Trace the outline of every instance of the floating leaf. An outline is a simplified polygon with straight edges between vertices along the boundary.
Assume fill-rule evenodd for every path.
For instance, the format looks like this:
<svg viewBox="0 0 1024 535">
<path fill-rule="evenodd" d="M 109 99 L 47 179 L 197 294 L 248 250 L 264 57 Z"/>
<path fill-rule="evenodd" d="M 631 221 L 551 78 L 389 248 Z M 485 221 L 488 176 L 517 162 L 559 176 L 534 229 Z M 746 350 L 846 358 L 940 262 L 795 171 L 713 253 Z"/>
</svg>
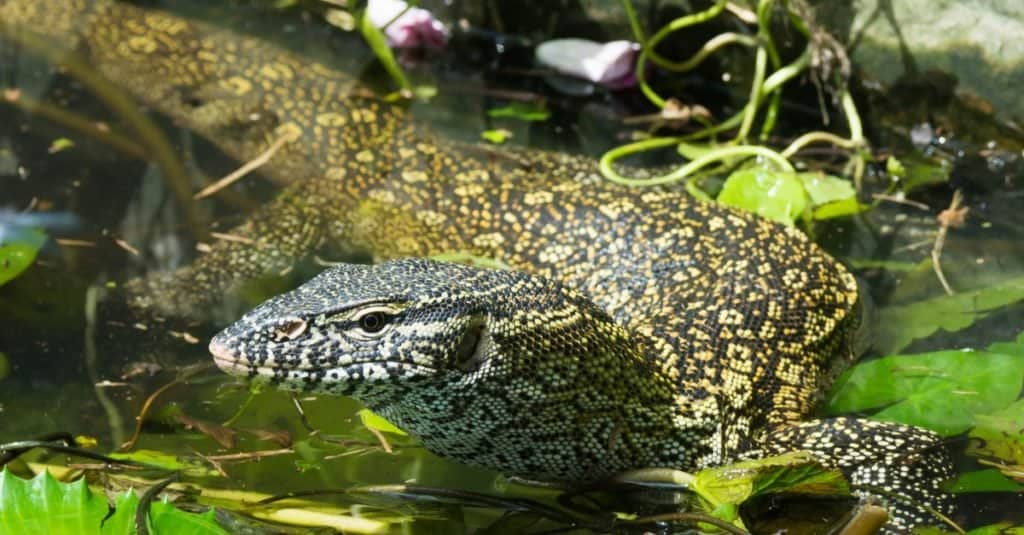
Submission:
<svg viewBox="0 0 1024 535">
<path fill-rule="evenodd" d="M 13 228 L 0 226 L 0 285 L 5 284 L 19 275 L 32 264 L 46 240 L 46 234 L 39 229 L 14 226 Z"/>
<path fill-rule="evenodd" d="M 889 356 L 860 364 L 841 375 L 826 406 L 830 415 L 884 408 L 873 415 L 874 419 L 899 422 L 928 428 L 946 436 L 962 433 L 975 423 L 975 415 L 1002 408 L 1016 400 L 1024 380 L 1024 355 L 999 353 L 990 351 L 941 351 L 927 354 Z"/>
<path fill-rule="evenodd" d="M 494 144 L 503 144 L 512 134 L 509 130 L 500 128 L 498 129 L 494 129 L 486 130 L 481 133 L 482 138 Z"/>
<path fill-rule="evenodd" d="M 792 173 L 778 172 L 757 168 L 749 168 L 734 172 L 726 180 L 717 198 L 718 202 L 750 211 L 769 219 L 789 225 L 802 215 L 807 205 L 807 198 L 801 181 Z"/>
<path fill-rule="evenodd" d="M 1004 408 L 989 414 L 980 414 L 976 416 L 976 427 L 972 429 L 969 436 L 973 439 L 968 449 L 968 454 L 989 458 L 994 458 L 1009 464 L 1024 465 L 1024 400 L 1019 400 Z"/>
<path fill-rule="evenodd" d="M 951 484 L 949 490 L 954 493 L 991 492 L 1019 492 L 1024 491 L 1024 485 L 1013 481 L 1008 478 L 998 470 L 994 469 L 988 469 L 968 472 L 959 475 L 955 481 Z"/>
<path fill-rule="evenodd" d="M 488 110 L 488 116 L 495 118 L 513 118 L 528 121 L 546 121 L 550 116 L 550 111 L 545 108 L 542 104 L 534 102 L 514 102 L 509 105 Z"/>
<path fill-rule="evenodd" d="M 952 296 L 945 295 L 904 305 L 885 307 L 879 310 L 873 330 L 875 337 L 873 346 L 882 354 L 895 353 L 910 344 L 913 340 L 929 336 L 940 329 L 955 332 L 965 328 L 997 309 L 1024 299 L 1024 276 L 1000 282 L 978 290 L 960 292 Z"/>
<path fill-rule="evenodd" d="M 782 455 L 730 464 L 725 466 L 702 470 L 696 474 L 691 488 L 716 510 L 721 510 L 722 506 L 738 506 L 746 500 L 757 495 L 780 492 L 825 495 L 849 495 L 849 487 L 843 475 L 837 470 L 824 469 L 808 452 L 793 452 Z"/>
<path fill-rule="evenodd" d="M 365 427 L 378 431 L 407 437 L 407 433 L 397 427 L 386 419 L 367 409 L 362 409 L 356 413 Z"/>
</svg>

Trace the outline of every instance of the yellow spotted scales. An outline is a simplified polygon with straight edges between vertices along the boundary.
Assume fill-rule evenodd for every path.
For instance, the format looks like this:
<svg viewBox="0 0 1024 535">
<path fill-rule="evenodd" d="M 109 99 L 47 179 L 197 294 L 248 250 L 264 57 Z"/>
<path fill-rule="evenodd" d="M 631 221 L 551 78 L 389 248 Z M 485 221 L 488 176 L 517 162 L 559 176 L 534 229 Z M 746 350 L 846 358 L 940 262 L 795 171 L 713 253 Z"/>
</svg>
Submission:
<svg viewBox="0 0 1024 535">
<path fill-rule="evenodd" d="M 202 307 L 247 280 L 284 269 L 327 243 L 370 251 L 379 260 L 457 252 L 499 259 L 513 270 L 496 271 L 422 260 L 395 260 L 375 267 L 344 265 L 328 270 L 296 291 L 273 299 L 219 335 L 210 346 L 222 368 L 296 389 L 353 395 L 396 422 L 438 455 L 537 479 L 586 481 L 631 468 L 666 466 L 691 470 L 761 453 L 806 449 L 852 476 L 854 485 L 888 488 L 949 511 L 937 483 L 950 469 L 934 435 L 919 429 L 855 419 L 805 420 L 836 372 L 851 361 L 849 340 L 856 325 L 857 287 L 851 274 L 798 231 L 670 190 L 625 188 L 602 181 L 592 158 L 534 150 L 489 148 L 446 140 L 408 118 L 403 110 L 366 95 L 346 75 L 262 41 L 166 14 L 111 2 L 0 1 L 2 32 L 38 31 L 62 46 L 79 49 L 103 75 L 240 160 L 249 160 L 280 139 L 288 139 L 264 172 L 294 184 L 231 233 L 248 240 L 221 241 L 187 268 L 129 285 L 138 304 L 176 312 Z M 925 510 L 896 501 L 898 523 L 917 523 Z"/>
</svg>

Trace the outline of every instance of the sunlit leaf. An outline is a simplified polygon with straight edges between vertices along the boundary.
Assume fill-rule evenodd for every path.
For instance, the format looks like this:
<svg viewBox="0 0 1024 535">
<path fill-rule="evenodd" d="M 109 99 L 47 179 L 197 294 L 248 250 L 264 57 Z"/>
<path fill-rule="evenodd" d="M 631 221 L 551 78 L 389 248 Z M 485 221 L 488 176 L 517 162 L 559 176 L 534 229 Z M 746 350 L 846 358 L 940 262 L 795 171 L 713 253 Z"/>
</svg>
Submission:
<svg viewBox="0 0 1024 535">
<path fill-rule="evenodd" d="M 900 178 L 906 175 L 906 170 L 901 161 L 893 156 L 889 156 L 886 161 L 886 172 L 895 178 Z"/>
<path fill-rule="evenodd" d="M 812 212 L 812 218 L 816 220 L 822 220 L 853 215 L 869 209 L 871 206 L 858 202 L 855 197 L 832 202 L 815 207 Z"/>
<path fill-rule="evenodd" d="M 855 200 L 856 192 L 850 181 L 819 172 L 813 173 L 807 172 L 797 174 L 813 206 L 819 206 L 838 201 Z"/>
<path fill-rule="evenodd" d="M 496 144 L 502 144 L 511 136 L 511 132 L 508 129 L 494 129 L 486 130 L 481 133 L 481 137 L 487 141 Z"/>
<path fill-rule="evenodd" d="M 532 102 L 514 102 L 505 106 L 488 110 L 488 116 L 495 118 L 513 118 L 528 121 L 542 121 L 547 120 L 550 116 L 550 111 L 540 103 Z"/>
<path fill-rule="evenodd" d="M 0 533 L 22 534 L 73 535 L 96 533 L 104 535 L 129 535 L 135 533 L 135 515 L 139 500 L 135 493 L 130 491 L 120 494 L 115 501 L 115 512 L 107 518 L 110 508 L 105 497 L 90 490 L 83 477 L 72 483 L 61 483 L 45 471 L 30 480 L 22 480 L 5 469 L 0 474 Z M 198 515 L 182 511 L 166 502 L 155 502 L 151 504 L 148 518 L 152 533 L 183 535 L 226 535 L 226 531 L 215 522 L 213 510 Z"/>
<path fill-rule="evenodd" d="M 54 140 L 53 141 L 48 149 L 48 153 L 53 154 L 74 147 L 74 141 L 68 138 L 61 137 Z"/>
<path fill-rule="evenodd" d="M 1024 299 L 1024 276 L 1000 282 L 978 290 L 959 292 L 952 296 L 945 295 L 908 304 L 881 308 L 878 312 L 873 330 L 875 350 L 883 354 L 890 354 L 900 351 L 914 340 L 929 336 L 941 329 L 952 333 L 965 328 L 999 308 Z"/>
<path fill-rule="evenodd" d="M 792 173 L 778 172 L 757 168 L 750 168 L 734 172 L 727 178 L 717 198 L 718 202 L 750 211 L 769 219 L 790 225 L 803 213 L 807 205 L 807 198 L 801 181 Z"/>
<path fill-rule="evenodd" d="M 827 412 L 836 414 L 879 409 L 872 417 L 881 420 L 899 422 L 928 428 L 947 436 L 963 432 L 975 424 L 975 416 L 1003 408 L 1017 399 L 1024 381 L 1024 355 L 999 353 L 990 351 L 942 351 L 932 353 L 890 356 L 859 364 L 840 377 L 827 404 Z"/>
<path fill-rule="evenodd" d="M 19 275 L 33 263 L 40 249 L 46 241 L 46 234 L 40 230 L 32 228 L 18 227 L 9 228 L 0 226 L 0 285 L 5 284 Z"/>
<path fill-rule="evenodd" d="M 400 429 L 386 419 L 367 409 L 362 409 L 356 413 L 365 427 L 382 432 L 402 436 L 407 436 L 406 432 Z"/>
<path fill-rule="evenodd" d="M 767 458 L 739 462 L 720 467 L 705 469 L 697 473 L 691 488 L 714 508 L 725 506 L 738 506 L 746 500 L 757 495 L 782 492 L 824 495 L 846 495 L 850 490 L 845 479 L 839 471 L 825 469 L 807 452 L 793 452 L 786 454 Z"/>
<path fill-rule="evenodd" d="M 90 492 L 83 478 L 69 484 L 60 483 L 45 470 L 31 480 L 24 480 L 12 474 L 5 468 L 0 474 L 0 533 L 12 533 L 70 535 L 95 532 L 109 510 L 106 500 Z"/>
<path fill-rule="evenodd" d="M 950 485 L 949 490 L 954 493 L 993 492 L 1019 492 L 1024 491 L 1024 485 L 1011 480 L 1004 475 L 999 470 L 993 469 L 987 469 L 968 472 L 959 475 L 954 482 Z"/>
</svg>

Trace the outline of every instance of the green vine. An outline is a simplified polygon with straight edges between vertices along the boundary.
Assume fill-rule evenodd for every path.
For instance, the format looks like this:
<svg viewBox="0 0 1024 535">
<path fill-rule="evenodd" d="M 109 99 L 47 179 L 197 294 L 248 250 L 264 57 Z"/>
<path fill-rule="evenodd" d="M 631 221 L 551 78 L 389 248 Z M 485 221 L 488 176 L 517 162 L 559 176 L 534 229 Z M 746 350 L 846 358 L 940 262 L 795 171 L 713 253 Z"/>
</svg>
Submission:
<svg viewBox="0 0 1024 535">
<path fill-rule="evenodd" d="M 792 171 L 795 167 L 787 160 L 810 143 L 829 143 L 850 152 L 853 179 L 859 191 L 867 154 L 860 117 L 852 97 L 845 90 L 839 100 L 848 124 L 849 137 L 845 138 L 826 132 L 810 132 L 799 137 L 781 152 L 761 145 L 750 145 L 747 141 L 760 113 L 764 108 L 759 138 L 762 143 L 769 138 L 777 121 L 784 85 L 806 72 L 812 63 L 811 33 L 806 24 L 790 10 L 787 1 L 780 2 L 791 23 L 810 42 L 799 57 L 789 64 L 783 65 L 771 35 L 771 21 L 775 0 L 759 0 L 756 11 L 757 31 L 755 36 L 726 32 L 712 38 L 691 58 L 681 61 L 668 60 L 655 52 L 656 46 L 672 33 L 713 20 L 725 10 L 727 0 L 719 0 L 706 10 L 674 19 L 647 39 L 630 0 L 622 0 L 632 31 L 642 47 L 637 59 L 635 74 L 641 91 L 650 102 L 664 110 L 667 100 L 652 89 L 646 79 L 648 61 L 665 70 L 676 72 L 690 71 L 725 46 L 734 44 L 756 49 L 753 75 L 748 101 L 740 112 L 724 121 L 684 136 L 655 137 L 617 147 L 604 154 L 600 161 L 601 172 L 609 181 L 630 186 L 660 185 L 691 179 L 698 171 L 740 156 L 756 156 L 784 171 Z M 614 170 L 613 163 L 626 156 L 646 151 L 664 148 L 695 140 L 713 138 L 728 131 L 736 131 L 731 140 L 667 174 L 648 178 L 633 178 L 622 176 Z M 695 193 L 701 191 L 687 182 L 687 189 Z"/>
</svg>

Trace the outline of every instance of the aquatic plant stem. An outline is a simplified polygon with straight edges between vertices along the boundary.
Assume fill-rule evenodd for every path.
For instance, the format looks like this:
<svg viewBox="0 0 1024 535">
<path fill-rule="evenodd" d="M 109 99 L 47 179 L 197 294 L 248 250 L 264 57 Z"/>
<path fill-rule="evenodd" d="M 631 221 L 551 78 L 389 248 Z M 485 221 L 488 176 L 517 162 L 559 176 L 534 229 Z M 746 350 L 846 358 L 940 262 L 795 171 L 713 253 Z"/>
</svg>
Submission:
<svg viewBox="0 0 1024 535">
<path fill-rule="evenodd" d="M 784 172 L 795 172 L 793 166 L 777 152 L 766 147 L 749 145 L 729 146 L 713 149 L 707 153 L 689 162 L 672 173 L 646 179 L 634 179 L 621 176 L 611 167 L 615 160 L 632 153 L 675 144 L 679 142 L 680 138 L 656 138 L 626 145 L 612 150 L 605 154 L 599 162 L 600 170 L 609 181 L 622 185 L 636 187 L 668 184 L 689 178 L 693 173 L 707 166 L 729 158 L 740 156 L 760 156 L 771 162 Z"/>
</svg>

